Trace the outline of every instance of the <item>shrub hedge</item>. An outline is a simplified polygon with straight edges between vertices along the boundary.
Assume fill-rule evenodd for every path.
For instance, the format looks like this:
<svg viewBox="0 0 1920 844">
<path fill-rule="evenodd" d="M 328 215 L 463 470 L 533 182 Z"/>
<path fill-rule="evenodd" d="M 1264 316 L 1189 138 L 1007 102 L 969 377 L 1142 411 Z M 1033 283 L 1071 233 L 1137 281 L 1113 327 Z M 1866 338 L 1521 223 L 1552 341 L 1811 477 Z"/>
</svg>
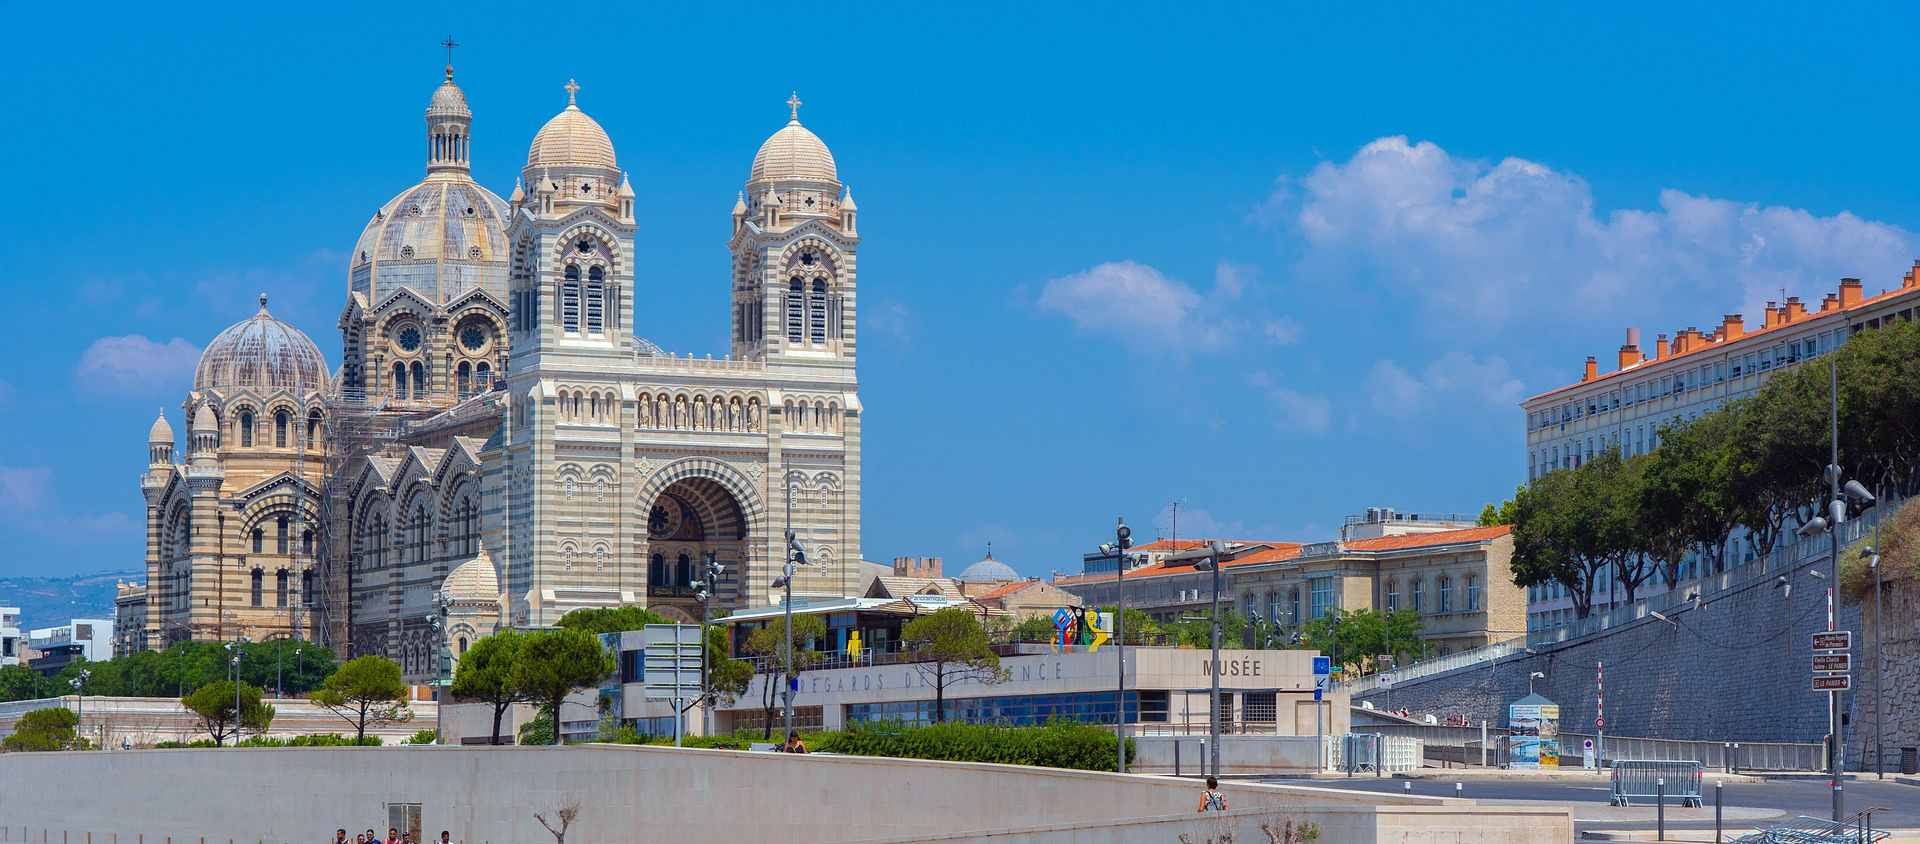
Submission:
<svg viewBox="0 0 1920 844">
<path fill-rule="evenodd" d="M 956 723 L 911 727 L 895 724 L 867 723 L 843 733 L 823 734 L 817 743 L 810 742 L 811 750 L 855 755 L 999 763 L 1087 770 L 1110 770 L 1115 766 L 1114 733 L 1101 726 L 1077 722 L 1056 721 L 1043 726 L 1011 727 Z M 1126 753 L 1131 763 L 1136 748 L 1129 739 Z"/>
<path fill-rule="evenodd" d="M 337 733 L 329 733 L 282 738 L 263 736 L 254 736 L 241 741 L 238 746 L 243 747 L 322 747 L 355 746 L 355 739 Z M 217 745 L 210 739 L 200 739 L 188 742 L 164 741 L 154 744 L 156 749 L 179 748 L 211 748 Z M 359 744 L 363 746 L 381 746 L 382 740 L 377 736 L 366 736 Z"/>
</svg>

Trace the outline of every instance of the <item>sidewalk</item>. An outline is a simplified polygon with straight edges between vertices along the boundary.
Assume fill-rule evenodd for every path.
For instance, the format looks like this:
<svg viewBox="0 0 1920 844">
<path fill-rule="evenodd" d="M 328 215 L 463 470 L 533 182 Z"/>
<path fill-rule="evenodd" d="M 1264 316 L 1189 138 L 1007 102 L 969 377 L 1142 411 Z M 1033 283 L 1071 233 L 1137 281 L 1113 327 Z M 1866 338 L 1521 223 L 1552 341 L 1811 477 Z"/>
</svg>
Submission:
<svg viewBox="0 0 1920 844">
<path fill-rule="evenodd" d="M 1606 784 L 1610 782 L 1609 772 L 1574 768 L 1530 770 L 1468 767 L 1464 768 L 1423 768 L 1418 771 L 1393 773 L 1391 777 L 1403 779 L 1445 781 L 1484 782 L 1514 781 L 1519 782 L 1573 782 L 1593 784 Z M 1708 770 L 1702 777 L 1708 789 L 1713 782 L 1736 783 L 1751 783 L 1766 781 L 1764 776 L 1741 774 L 1727 774 Z"/>
</svg>

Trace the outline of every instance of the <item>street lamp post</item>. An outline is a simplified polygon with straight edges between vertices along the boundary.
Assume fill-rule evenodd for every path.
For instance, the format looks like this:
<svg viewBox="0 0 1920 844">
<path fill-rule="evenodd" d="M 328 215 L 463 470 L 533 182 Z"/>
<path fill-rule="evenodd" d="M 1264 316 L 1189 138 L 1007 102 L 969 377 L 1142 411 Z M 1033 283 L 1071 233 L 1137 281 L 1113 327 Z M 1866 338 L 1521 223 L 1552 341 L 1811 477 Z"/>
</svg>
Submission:
<svg viewBox="0 0 1920 844">
<path fill-rule="evenodd" d="M 1838 461 L 1837 381 L 1837 352 L 1829 352 L 1830 376 L 1830 461 L 1823 472 L 1831 490 L 1826 516 L 1814 515 L 1797 532 L 1804 538 L 1812 538 L 1825 533 L 1829 539 L 1831 568 L 1827 586 L 1827 630 L 1832 633 L 1836 628 L 1834 587 L 1838 584 L 1839 529 L 1846 519 L 1849 499 L 1862 507 L 1872 507 L 1877 499 L 1857 480 L 1842 481 L 1842 472 Z M 1832 798 L 1832 820 L 1837 823 L 1844 820 L 1844 793 L 1841 772 L 1843 760 L 1839 690 L 1829 690 L 1829 728 L 1826 751 Z"/>
<path fill-rule="evenodd" d="M 1101 545 L 1102 553 L 1114 555 L 1116 562 L 1116 598 L 1113 637 L 1117 657 L 1116 716 L 1117 751 L 1116 772 L 1126 773 L 1126 762 L 1125 655 L 1124 628 L 1123 621 L 1125 605 L 1124 578 L 1130 555 L 1128 550 L 1131 546 L 1130 529 L 1121 517 L 1118 521 L 1115 533 L 1115 542 Z"/>
<path fill-rule="evenodd" d="M 447 639 L 446 623 L 445 616 L 447 608 L 444 600 L 437 601 L 436 613 L 429 617 L 429 623 L 434 631 L 437 644 L 434 683 L 436 708 L 435 745 L 444 745 L 444 739 L 442 734 L 444 719 L 444 709 L 447 703 L 446 693 L 450 680 L 451 654 Z M 559 728 L 556 712 L 556 733 Z"/>
<path fill-rule="evenodd" d="M 1529 697 L 1534 693 L 1534 686 L 1533 682 L 1535 678 L 1540 678 L 1544 679 L 1545 676 L 1543 672 L 1534 671 L 1536 672 L 1530 672 L 1528 679 L 1528 685 Z"/>
<path fill-rule="evenodd" d="M 783 641 L 784 664 L 783 669 L 783 682 L 785 686 L 782 690 L 785 729 L 790 736 L 793 732 L 793 695 L 794 691 L 791 600 L 792 584 L 797 564 L 802 565 L 806 564 L 806 557 L 793 529 L 789 526 L 785 531 L 787 561 L 783 568 L 783 575 L 775 579 L 771 586 L 784 589 L 783 604 L 785 620 L 785 635 Z"/>
<path fill-rule="evenodd" d="M 710 550 L 705 553 L 705 565 L 700 579 L 695 588 L 695 596 L 702 606 L 701 637 L 701 688 L 700 701 L 703 711 L 702 723 L 703 735 L 713 735 L 712 713 L 713 705 L 710 676 L 708 634 L 710 621 L 711 603 L 717 592 L 718 585 L 725 569 L 717 562 L 717 552 Z"/>
<path fill-rule="evenodd" d="M 282 667 L 282 652 L 284 639 L 276 639 L 276 699 L 284 697 L 282 678 L 283 680 Z"/>
<path fill-rule="evenodd" d="M 1221 570 L 1226 554 L 1226 543 L 1217 540 L 1208 543 L 1203 549 L 1170 556 L 1168 560 L 1193 559 L 1195 570 L 1210 571 L 1212 588 L 1210 629 L 1211 659 L 1208 671 L 1211 680 L 1209 729 L 1210 753 L 1209 768 L 1214 777 L 1219 775 L 1221 721 L 1220 702 L 1220 653 L 1221 625 L 1220 610 Z"/>
<path fill-rule="evenodd" d="M 239 743 L 243 721 L 243 714 L 241 694 L 241 685 L 237 675 L 240 662 L 244 654 L 240 649 L 235 648 L 231 661 L 233 668 L 235 692 L 235 706 L 233 736 L 236 748 Z"/>
<path fill-rule="evenodd" d="M 84 699 L 83 686 L 85 682 L 91 675 L 90 671 L 83 669 L 69 681 L 76 695 L 76 737 L 84 741 Z"/>
<path fill-rule="evenodd" d="M 1877 548 L 1879 528 L 1879 519 L 1875 521 L 1876 545 L 1864 548 L 1861 553 L 1867 559 L 1869 574 L 1873 580 L 1875 607 L 1875 626 L 1873 683 L 1874 697 L 1875 757 L 1876 779 L 1884 779 L 1883 707 L 1880 675 L 1882 671 L 1881 644 L 1881 630 L 1884 624 L 1882 612 L 1880 575 L 1878 569 L 1881 558 Z"/>
</svg>

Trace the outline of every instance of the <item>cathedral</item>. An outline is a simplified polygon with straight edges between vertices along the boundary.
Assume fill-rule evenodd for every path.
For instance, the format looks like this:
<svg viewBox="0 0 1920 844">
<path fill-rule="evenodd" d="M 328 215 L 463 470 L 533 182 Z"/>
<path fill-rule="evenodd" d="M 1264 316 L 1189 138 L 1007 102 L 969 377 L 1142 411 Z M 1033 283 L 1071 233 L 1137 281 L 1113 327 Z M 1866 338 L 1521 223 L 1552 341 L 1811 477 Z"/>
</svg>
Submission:
<svg viewBox="0 0 1920 844">
<path fill-rule="evenodd" d="M 190 438 L 181 461 L 164 411 L 153 427 L 142 488 L 147 500 L 146 584 L 121 589 L 122 650 L 164 647 L 177 640 L 296 637 L 320 640 L 343 658 L 374 653 L 396 659 L 412 683 L 433 680 L 441 635 L 455 655 L 499 626 L 545 627 L 572 609 L 640 604 L 673 619 L 698 620 L 695 580 L 709 555 L 724 568 L 714 607 L 746 608 L 780 600 L 770 585 L 786 561 L 788 528 L 807 557 L 793 581 L 795 596 L 844 597 L 858 590 L 861 410 L 855 373 L 857 209 L 827 146 L 799 121 L 799 97 L 788 99 L 789 120 L 761 145 L 733 205 L 728 231 L 731 349 L 719 357 L 670 354 L 642 337 L 649 315 L 633 305 L 652 283 L 639 261 L 646 204 L 640 204 L 605 129 L 579 106 L 577 84 L 566 84 L 567 105 L 534 135 L 522 173 L 505 201 L 471 177 L 472 114 L 450 66 L 426 108 L 426 177 L 376 210 L 349 258 L 338 370 L 306 335 L 261 309 L 208 344 L 182 411 Z"/>
</svg>

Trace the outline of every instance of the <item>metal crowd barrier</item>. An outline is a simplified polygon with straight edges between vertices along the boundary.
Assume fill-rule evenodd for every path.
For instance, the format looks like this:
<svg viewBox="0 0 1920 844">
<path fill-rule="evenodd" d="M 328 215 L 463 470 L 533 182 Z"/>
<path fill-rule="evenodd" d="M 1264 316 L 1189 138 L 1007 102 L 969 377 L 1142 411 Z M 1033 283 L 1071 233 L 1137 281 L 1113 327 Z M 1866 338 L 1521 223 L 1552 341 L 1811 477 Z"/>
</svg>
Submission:
<svg viewBox="0 0 1920 844">
<path fill-rule="evenodd" d="M 1681 798 L 1683 807 L 1703 807 L 1702 785 L 1704 766 L 1697 761 L 1616 760 L 1611 764 L 1611 805 L 1625 807 L 1635 798 L 1652 799 L 1662 795 Z"/>
</svg>

